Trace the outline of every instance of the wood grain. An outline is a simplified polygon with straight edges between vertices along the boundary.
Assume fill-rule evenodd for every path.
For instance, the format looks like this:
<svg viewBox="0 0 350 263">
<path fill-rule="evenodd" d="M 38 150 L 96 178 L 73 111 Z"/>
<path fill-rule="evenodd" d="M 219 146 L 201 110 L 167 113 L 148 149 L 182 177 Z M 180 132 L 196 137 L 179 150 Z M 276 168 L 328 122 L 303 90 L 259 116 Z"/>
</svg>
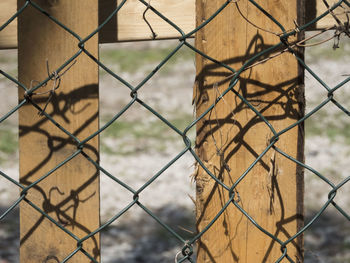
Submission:
<svg viewBox="0 0 350 263">
<path fill-rule="evenodd" d="M 99 43 L 111 43 L 123 41 L 152 40 L 151 32 L 148 26 L 143 19 L 142 14 L 147 8 L 137 0 L 128 0 L 120 11 L 102 30 L 99 36 Z M 186 33 L 190 32 L 195 26 L 195 0 L 177 1 L 165 0 L 150 1 L 154 7 L 177 25 Z M 157 39 L 168 39 L 177 38 L 181 35 L 175 29 L 161 19 L 151 11 L 146 12 L 146 18 L 150 23 L 153 29 L 157 35 Z M 10 25 L 0 32 L 0 49 L 13 48 L 17 48 L 17 19 L 10 24 Z M 322 0 L 308 0 L 306 3 L 306 21 L 310 21 L 327 10 Z M 2 0 L 0 3 L 0 24 L 5 23 L 16 11 L 16 0 Z M 103 22 L 122 0 L 99 0 L 100 9 L 99 10 L 99 22 Z M 323 29 L 336 24 L 335 21 L 331 15 L 328 15 L 309 29 Z M 344 9 L 340 7 L 335 10 L 335 14 L 342 14 L 338 16 L 344 23 L 347 19 L 344 12 L 349 12 L 350 8 L 344 5 Z M 339 2 L 335 0 L 327 1 L 331 4 Z"/>
<path fill-rule="evenodd" d="M 122 41 L 152 40 L 152 33 L 149 27 L 143 18 L 143 14 L 147 7 L 138 0 L 129 0 L 121 9 L 119 13 L 114 18 L 101 32 L 100 37 L 100 43 L 110 43 Z M 187 33 L 194 29 L 195 23 L 195 6 L 193 0 L 180 1 L 164 0 L 149 1 L 155 9 L 174 23 L 186 33 Z M 145 15 L 153 30 L 157 35 L 156 39 L 166 39 L 177 38 L 182 35 L 175 29 L 153 12 L 148 10 Z M 100 17 L 101 23 L 108 15 L 121 1 L 101 0 Z"/>
<path fill-rule="evenodd" d="M 18 48 L 17 47 L 17 19 L 13 21 L 8 25 L 8 26 L 1 31 L 0 32 L 0 49 Z M 17 0 L 3 0 L 1 1 L 0 2 L 0 25 L 2 25 L 16 13 L 17 7 Z"/>
<path fill-rule="evenodd" d="M 118 13 L 102 30 L 99 36 L 99 43 L 111 43 L 125 41 L 152 40 L 152 35 L 150 29 L 144 20 L 142 14 L 146 10 L 146 6 L 141 3 L 137 0 L 128 0 Z M 156 0 L 151 2 L 152 6 L 187 33 L 194 29 L 195 23 L 195 10 L 194 0 L 179 1 L 165 0 Z M 152 11 L 148 10 L 146 14 L 146 18 L 157 35 L 157 39 L 168 39 L 177 38 L 182 35 L 166 22 L 159 17 Z M 4 30 L 0 32 L 0 49 L 13 48 L 17 48 L 17 20 L 15 20 Z M 17 10 L 16 0 L 2 0 L 0 3 L 0 25 L 6 22 Z M 108 17 L 122 0 L 99 0 L 99 22 L 101 23 Z"/>
<path fill-rule="evenodd" d="M 232 186 L 237 180 L 266 148 L 273 135 L 267 125 L 231 91 L 197 124 L 197 136 L 196 143 L 198 155 L 208 169 L 228 186 Z M 284 241 L 296 233 L 303 223 L 303 173 L 299 166 L 278 154 L 274 149 L 270 149 L 266 154 L 237 186 L 236 200 L 240 197 L 239 205 L 263 228 Z M 280 56 L 245 72 L 240 77 L 240 81 L 234 88 L 271 122 L 276 131 L 280 131 L 295 122 L 303 116 L 304 107 L 303 72 L 292 54 L 285 53 Z M 213 263 L 230 262 L 249 263 L 254 262 L 265 263 L 276 262 L 281 255 L 280 245 L 259 230 L 231 203 L 225 211 L 206 233 L 201 238 L 198 244 L 197 263 Z M 196 47 L 206 54 L 229 65 L 237 70 L 253 55 L 279 42 L 279 37 L 262 31 L 249 24 L 239 14 L 235 3 L 231 3 L 215 19 L 196 34 Z M 197 71 L 195 93 L 196 111 L 198 117 L 212 105 L 219 94 L 228 88 L 229 81 L 227 79 L 231 72 L 198 55 L 196 59 Z M 199 164 L 195 175 L 197 187 L 197 231 L 202 231 L 218 213 L 229 199 L 229 193 L 206 173 Z M 288 28 L 294 28 L 293 21 L 302 10 L 301 2 L 288 0 L 259 1 L 259 4 Z M 277 146 L 298 160 L 303 161 L 303 125 L 292 129 L 280 137 Z M 274 24 L 254 6 L 246 0 L 242 0 L 237 3 L 242 13 L 255 24 L 267 29 L 278 32 L 278 27 Z M 213 14 L 226 0 L 212 1 L 196 0 L 197 24 L 201 23 Z M 302 262 L 302 239 L 298 238 L 287 246 L 289 256 L 296 262 Z M 303 23 L 301 15 L 298 22 Z M 290 262 L 285 259 L 281 262 Z"/>
<path fill-rule="evenodd" d="M 79 238 L 83 238 L 92 231 L 99 227 L 99 182 L 97 169 L 81 155 L 78 155 L 28 191 L 26 198 L 39 207 L 56 221 Z M 47 78 L 46 61 L 48 61 L 51 73 L 78 51 L 78 40 L 30 6 L 19 18 L 19 44 L 18 49 L 19 81 L 28 87 L 34 84 Z M 61 84 L 50 101 L 46 110 L 58 123 L 81 140 L 98 129 L 98 66 L 83 52 L 76 60 L 75 64 L 61 77 Z M 37 180 L 77 151 L 77 144 L 46 118 L 38 115 L 38 110 L 29 103 L 19 110 L 20 183 L 27 186 Z M 20 204 L 20 263 L 60 262 L 77 248 L 77 241 L 64 232 L 25 202 Z M 98 26 L 98 3 L 94 0 L 60 0 L 56 1 L 36 0 L 35 2 L 45 8 L 49 14 L 53 15 L 80 35 L 85 36 Z M 83 243 L 83 248 L 95 258 L 99 260 L 100 248 L 99 235 L 97 234 Z M 99 142 L 97 136 L 84 146 L 84 150 L 97 162 L 99 158 Z M 98 57 L 98 37 L 96 35 L 84 45 L 89 52 Z M 49 94 L 32 95 L 32 100 L 43 108 L 47 101 Z M 86 256 L 79 252 L 68 262 L 91 262 Z M 52 89 L 53 81 L 49 81 L 47 85 L 36 92 L 41 93 Z M 19 99 L 23 101 L 24 93 L 20 88 Z M 24 0 L 19 0 L 19 5 L 23 4 Z"/>
<path fill-rule="evenodd" d="M 323 0 L 308 0 L 310 1 L 306 1 L 306 21 L 308 22 L 328 11 L 328 7 L 324 4 Z M 337 22 L 331 14 L 328 14 L 311 27 L 310 29 L 316 30 L 325 29 L 335 25 L 338 26 Z M 350 15 L 350 7 L 344 4 L 335 9 L 333 12 L 341 22 L 348 22 L 347 14 L 349 17 Z M 332 6 L 340 1 L 334 0 L 327 0 L 327 3 L 331 6 Z"/>
</svg>

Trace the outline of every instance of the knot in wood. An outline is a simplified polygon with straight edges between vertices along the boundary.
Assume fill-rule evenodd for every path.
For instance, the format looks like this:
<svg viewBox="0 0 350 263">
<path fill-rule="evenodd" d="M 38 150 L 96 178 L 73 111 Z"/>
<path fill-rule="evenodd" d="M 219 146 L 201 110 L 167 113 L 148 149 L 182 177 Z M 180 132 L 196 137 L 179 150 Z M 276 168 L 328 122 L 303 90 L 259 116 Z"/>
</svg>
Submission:
<svg viewBox="0 0 350 263">
<path fill-rule="evenodd" d="M 48 255 L 50 256 L 47 256 L 45 260 L 44 259 L 43 263 L 58 263 L 60 262 L 57 257 L 53 255 Z"/>
</svg>

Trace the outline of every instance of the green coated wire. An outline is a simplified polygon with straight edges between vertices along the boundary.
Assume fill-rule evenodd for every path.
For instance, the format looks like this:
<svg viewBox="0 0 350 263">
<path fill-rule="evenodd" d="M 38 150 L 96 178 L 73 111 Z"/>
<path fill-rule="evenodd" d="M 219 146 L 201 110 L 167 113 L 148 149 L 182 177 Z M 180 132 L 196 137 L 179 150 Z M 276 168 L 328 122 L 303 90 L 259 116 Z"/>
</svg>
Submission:
<svg viewBox="0 0 350 263">
<path fill-rule="evenodd" d="M 176 262 L 195 262 L 194 246 L 201 238 L 215 223 L 230 206 L 237 208 L 248 220 L 254 226 L 270 239 L 278 243 L 282 252 L 275 262 L 280 262 L 285 259 L 291 262 L 295 262 L 288 254 L 287 245 L 294 241 L 309 229 L 325 212 L 329 206 L 333 206 L 345 218 L 350 222 L 350 215 L 334 201 L 338 190 L 350 181 L 350 176 L 344 179 L 337 185 L 315 169 L 298 160 L 276 146 L 278 140 L 294 127 L 301 125 L 307 120 L 311 118 L 325 106 L 331 103 L 349 117 L 350 112 L 334 98 L 334 94 L 337 90 L 345 87 L 350 81 L 350 76 L 333 87 L 328 86 L 317 73 L 308 66 L 298 52 L 289 45 L 288 38 L 311 27 L 341 5 L 350 6 L 349 0 L 340 0 L 335 3 L 326 11 L 311 21 L 293 30 L 287 31 L 281 22 L 254 0 L 247 1 L 281 29 L 282 33 L 278 35 L 280 42 L 257 53 L 247 61 L 240 68 L 236 69 L 209 56 L 188 42 L 188 39 L 209 24 L 213 20 L 234 1 L 230 0 L 225 1 L 216 11 L 190 32 L 186 33 L 177 25 L 153 6 L 150 2 L 143 0 L 138 1 L 180 34 L 179 43 L 136 86 L 132 85 L 117 73 L 105 65 L 85 48 L 85 44 L 105 27 L 108 22 L 115 18 L 120 10 L 124 8 L 127 0 L 121 1 L 102 23 L 92 32 L 86 36 L 81 36 L 53 16 L 34 1 L 27 0 L 4 24 L 0 25 L 0 32 L 4 29 L 28 8 L 34 8 L 77 40 L 77 51 L 54 71 L 57 75 L 67 69 L 83 52 L 104 71 L 124 86 L 126 91 L 130 92 L 130 101 L 104 125 L 80 141 L 74 134 L 65 128 L 63 124 L 58 123 L 51 114 L 43 110 L 35 101 L 35 92 L 47 84 L 54 76 L 52 74 L 41 80 L 33 87 L 28 87 L 0 68 L 0 74 L 10 81 L 14 87 L 24 90 L 25 96 L 19 103 L 0 118 L 0 125 L 24 106 L 29 104 L 43 114 L 43 118 L 50 122 L 67 135 L 77 148 L 49 171 L 26 187 L 5 173 L 0 170 L 0 177 L 9 182 L 20 190 L 20 196 L 0 216 L 0 221 L 7 217 L 21 202 L 25 202 L 32 207 L 43 217 L 49 220 L 57 227 L 77 241 L 77 245 L 71 251 L 61 262 L 69 262 L 72 257 L 78 253 L 82 253 L 92 262 L 98 262 L 94 256 L 84 249 L 84 242 L 98 234 L 122 216 L 134 206 L 138 206 L 178 242 L 182 245 L 181 256 Z M 282 157 L 307 170 L 330 187 L 327 201 L 304 226 L 286 240 L 282 240 L 265 229 L 240 205 L 240 201 L 236 199 L 236 187 L 251 174 L 252 170 L 267 152 L 272 149 Z M 28 192 L 69 162 L 74 162 L 76 156 L 82 156 L 96 167 L 102 176 L 107 176 L 130 193 L 130 203 L 117 212 L 106 222 L 83 237 L 79 238 L 29 199 Z M 140 187 L 136 190 L 115 175 L 108 171 L 86 153 L 84 149 L 88 142 L 108 129 L 113 124 L 118 124 L 119 120 L 134 104 L 138 104 L 148 111 L 177 135 L 179 139 L 183 140 L 184 146 L 180 152 L 156 172 Z M 232 185 L 226 185 L 222 180 L 215 176 L 200 158 L 196 152 L 187 133 L 200 121 L 204 119 L 226 95 L 231 92 L 246 106 L 255 113 L 257 121 L 261 122 L 269 128 L 272 134 L 268 145 Z M 279 131 L 275 130 L 269 119 L 240 93 L 237 87 L 242 73 L 249 67 L 272 52 L 276 51 L 285 46 L 302 67 L 329 93 L 327 97 L 310 111 L 290 125 Z M 228 70 L 233 74 L 228 86 L 203 113 L 198 116 L 182 130 L 177 127 L 154 108 L 138 97 L 138 91 L 142 89 L 149 80 L 153 78 L 164 65 L 183 48 L 189 48 L 194 53 L 224 69 Z M 228 192 L 229 199 L 206 226 L 200 232 L 193 234 L 189 241 L 174 230 L 172 226 L 164 222 L 148 207 L 142 203 L 142 192 L 162 176 L 166 170 L 179 160 L 187 152 L 191 154 L 197 162 L 215 183 Z"/>
</svg>

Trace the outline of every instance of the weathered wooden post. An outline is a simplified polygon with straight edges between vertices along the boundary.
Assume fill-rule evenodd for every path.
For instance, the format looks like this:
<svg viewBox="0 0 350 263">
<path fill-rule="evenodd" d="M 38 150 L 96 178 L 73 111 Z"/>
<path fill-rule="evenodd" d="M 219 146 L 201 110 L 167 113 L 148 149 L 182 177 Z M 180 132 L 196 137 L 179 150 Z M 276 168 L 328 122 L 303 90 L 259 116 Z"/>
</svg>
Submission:
<svg viewBox="0 0 350 263">
<path fill-rule="evenodd" d="M 28 191 L 27 198 L 78 238 L 82 238 L 99 226 L 99 182 L 97 168 L 79 154 Z M 46 63 L 48 62 L 50 74 L 79 50 L 78 45 L 79 41 L 31 5 L 18 17 L 18 45 L 19 81 L 29 87 L 48 77 Z M 83 53 L 76 60 L 75 64 L 62 76 L 60 86 L 50 100 L 45 111 L 67 130 L 81 140 L 98 129 L 98 66 Z M 19 110 L 20 140 L 20 182 L 27 186 L 46 174 L 60 163 L 77 151 L 77 144 L 44 116 L 40 116 L 37 109 L 29 103 Z M 77 241 L 47 219 L 25 202 L 21 202 L 20 211 L 20 263 L 60 262 L 77 248 Z M 81 37 L 85 37 L 98 27 L 98 0 L 57 0 L 53 1 L 35 0 L 30 2 L 37 4 Z M 31 100 L 44 108 L 54 84 L 52 79 L 46 86 L 39 89 L 31 96 Z M 98 234 L 83 242 L 83 248 L 98 261 L 99 259 L 99 236 Z M 99 158 L 99 142 L 97 136 L 85 145 L 84 150 L 97 162 Z M 85 48 L 97 57 L 98 53 L 98 36 L 95 36 L 85 44 Z M 83 253 L 79 252 L 68 262 L 92 262 Z M 23 101 L 24 93 L 20 88 L 19 99 Z M 25 0 L 18 0 L 18 7 L 23 6 Z"/>
<path fill-rule="evenodd" d="M 197 152 L 208 169 L 219 179 L 230 187 L 267 147 L 273 135 L 267 125 L 231 91 L 215 107 L 197 126 Z M 282 156 L 271 148 L 266 154 L 238 185 L 236 194 L 240 206 L 262 227 L 283 241 L 295 234 L 303 223 L 303 174 L 301 169 L 293 162 Z M 231 2 L 216 18 L 196 34 L 196 47 L 206 54 L 237 69 L 252 56 L 280 41 L 279 37 L 257 28 L 264 28 L 274 32 L 282 32 L 275 24 L 247 0 Z M 280 131 L 295 122 L 303 116 L 304 99 L 303 94 L 303 72 L 294 56 L 287 52 L 269 61 L 252 68 L 243 73 L 235 88 L 246 99 L 270 122 L 276 130 Z M 234 205 L 230 204 L 227 209 L 215 223 L 201 238 L 198 245 L 197 262 L 238 262 L 242 263 L 263 262 L 267 263 L 274 262 L 282 255 L 280 245 L 255 227 Z M 197 75 L 196 100 L 197 116 L 201 115 L 215 100 L 223 90 L 228 88 L 230 72 L 197 54 Z M 229 193 L 214 181 L 200 166 L 196 173 L 197 185 L 197 226 L 199 231 L 203 230 L 229 199 Z M 288 29 L 295 29 L 294 19 L 302 25 L 303 9 L 302 0 L 267 0 L 258 3 Z M 303 126 L 297 126 L 281 136 L 276 145 L 281 149 L 298 160 L 303 160 Z M 196 0 L 197 26 L 209 18 L 226 0 L 209 1 Z M 302 238 L 300 237 L 287 245 L 288 255 L 296 262 L 303 262 Z M 239 13 L 237 5 L 245 18 Z M 247 19 L 258 27 L 248 23 Z M 289 262 L 285 259 L 281 262 Z"/>
</svg>

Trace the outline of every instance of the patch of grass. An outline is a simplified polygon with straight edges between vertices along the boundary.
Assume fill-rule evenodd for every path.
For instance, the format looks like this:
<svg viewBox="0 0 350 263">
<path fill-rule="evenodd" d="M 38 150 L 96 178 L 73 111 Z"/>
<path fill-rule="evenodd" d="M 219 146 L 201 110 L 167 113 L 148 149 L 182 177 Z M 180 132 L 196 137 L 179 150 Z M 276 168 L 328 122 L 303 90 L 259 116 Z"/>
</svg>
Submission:
<svg viewBox="0 0 350 263">
<path fill-rule="evenodd" d="M 167 148 L 168 142 L 178 141 L 182 144 L 182 137 L 179 135 L 164 123 L 160 120 L 142 121 L 134 121 L 118 120 L 106 129 L 101 135 L 101 149 L 104 153 L 112 155 L 129 155 L 142 152 L 144 153 L 153 150 L 160 152 L 165 152 Z M 173 118 L 169 118 L 169 122 L 182 131 L 190 124 L 193 119 L 192 115 L 183 113 Z M 111 116 L 104 116 L 101 121 L 105 122 L 111 118 Z M 108 142 L 108 138 L 116 139 L 112 145 Z"/>
<path fill-rule="evenodd" d="M 4 130 L 0 130 L 0 151 L 6 154 L 14 154 L 16 151 L 18 147 L 18 139 L 14 132 L 12 130 L 8 129 L 2 129 Z"/>
<path fill-rule="evenodd" d="M 175 47 L 176 46 L 172 46 L 167 48 L 153 48 L 141 50 L 126 48 L 111 50 L 102 50 L 100 53 L 100 58 L 102 62 L 109 63 L 115 63 L 119 65 L 121 70 L 132 73 L 147 65 L 151 64 L 155 64 L 161 62 L 168 55 L 172 52 Z M 181 60 L 189 60 L 194 57 L 194 53 L 187 47 L 183 47 L 166 63 L 173 64 Z"/>
<path fill-rule="evenodd" d="M 163 122 L 159 120 L 145 121 L 134 121 L 134 122 L 123 120 L 117 120 L 102 133 L 102 136 L 113 137 L 111 138 L 131 137 L 137 139 L 143 138 L 145 139 L 149 138 L 150 139 L 163 139 L 172 138 L 173 136 L 177 136 L 175 132 Z M 184 113 L 180 113 L 178 116 L 168 119 L 174 126 L 182 131 L 190 124 L 193 119 L 192 115 Z M 107 116 L 102 118 L 103 122 L 105 122 L 111 118 L 111 116 Z"/>
<path fill-rule="evenodd" d="M 350 123 L 342 121 L 339 117 L 333 116 L 335 120 L 339 120 L 340 123 L 335 122 L 331 122 L 325 121 L 326 112 L 320 111 L 318 116 L 312 117 L 307 120 L 305 125 L 306 135 L 309 136 L 323 136 L 328 137 L 332 142 L 338 137 L 343 138 L 346 143 L 350 145 Z"/>
<path fill-rule="evenodd" d="M 112 147 L 109 146 L 106 142 L 102 140 L 100 146 L 100 148 L 101 152 L 106 153 L 108 155 L 112 155 L 116 154 L 116 150 L 115 152 Z"/>
<path fill-rule="evenodd" d="M 8 157 L 16 152 L 18 148 L 18 140 L 17 136 L 13 130 L 9 129 L 0 129 L 0 163 L 4 163 L 8 161 Z"/>
<path fill-rule="evenodd" d="M 171 120 L 171 121 L 176 127 L 182 131 L 189 125 L 191 124 L 194 119 L 194 117 L 192 115 L 188 114 L 183 114 L 182 116 L 178 116 Z"/>
</svg>

